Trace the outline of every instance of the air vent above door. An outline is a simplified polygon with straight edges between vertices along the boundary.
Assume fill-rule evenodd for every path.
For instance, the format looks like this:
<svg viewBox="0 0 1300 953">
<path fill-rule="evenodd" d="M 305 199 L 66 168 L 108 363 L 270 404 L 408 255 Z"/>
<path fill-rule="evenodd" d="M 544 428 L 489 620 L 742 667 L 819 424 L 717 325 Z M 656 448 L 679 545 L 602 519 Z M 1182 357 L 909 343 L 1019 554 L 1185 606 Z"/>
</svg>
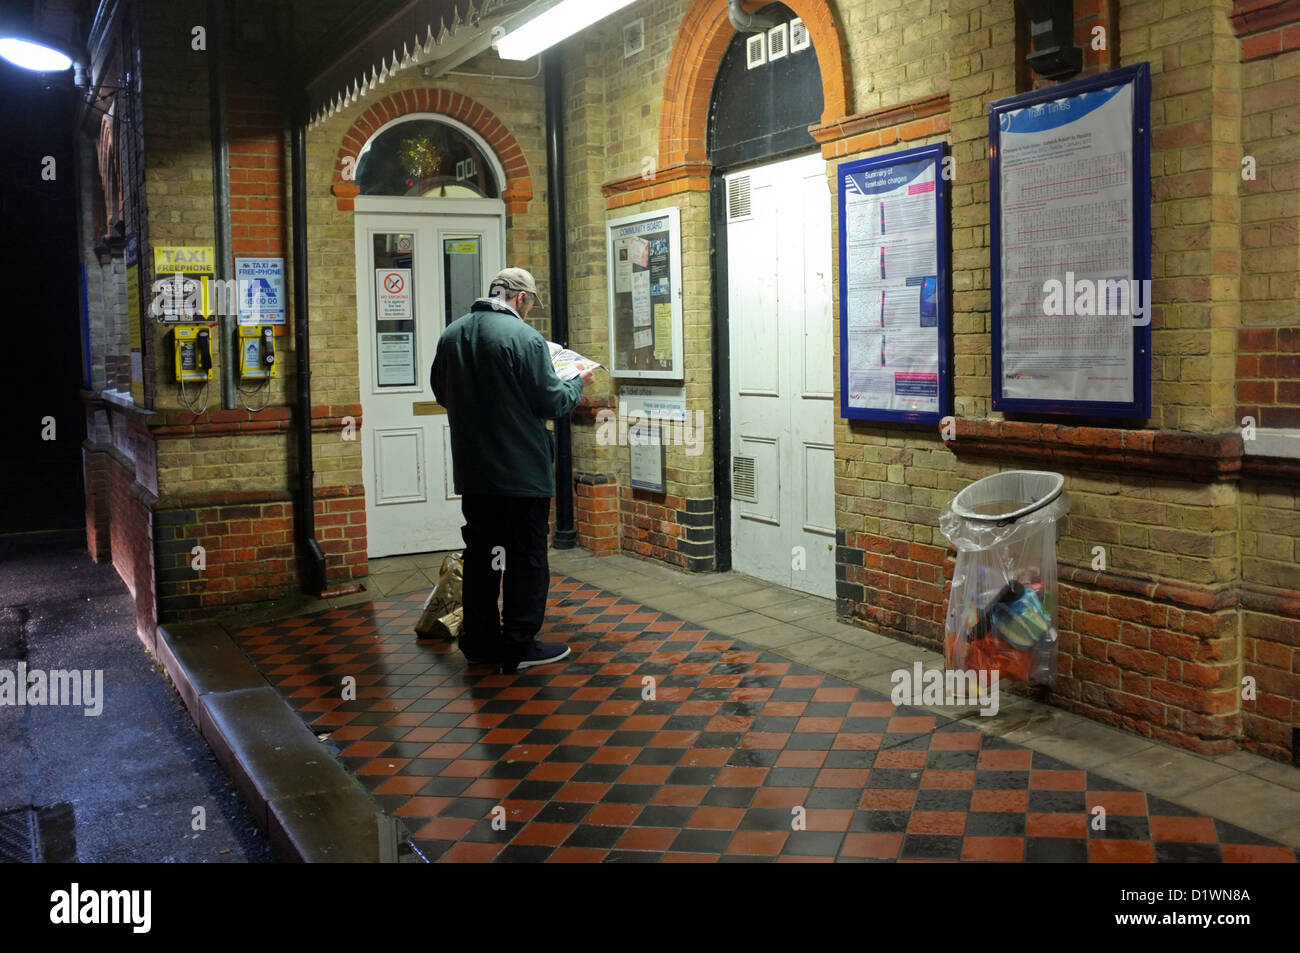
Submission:
<svg viewBox="0 0 1300 953">
<path fill-rule="evenodd" d="M 809 31 L 802 18 L 797 18 L 789 22 L 790 36 L 790 52 L 798 52 L 807 49 L 812 45 Z"/>
<path fill-rule="evenodd" d="M 727 184 L 728 210 L 728 222 L 742 221 L 750 218 L 752 213 L 751 198 L 751 179 L 749 175 L 740 175 L 730 178 Z"/>
<path fill-rule="evenodd" d="M 755 457 L 738 455 L 733 457 L 732 494 L 734 499 L 757 504 L 756 461 Z"/>
<path fill-rule="evenodd" d="M 789 51 L 789 24 L 781 24 L 768 31 L 768 60 L 772 62 L 785 57 Z"/>
<path fill-rule="evenodd" d="M 763 65 L 767 62 L 766 49 L 766 34 L 761 32 L 746 38 L 746 54 L 747 68 L 752 69 Z"/>
</svg>

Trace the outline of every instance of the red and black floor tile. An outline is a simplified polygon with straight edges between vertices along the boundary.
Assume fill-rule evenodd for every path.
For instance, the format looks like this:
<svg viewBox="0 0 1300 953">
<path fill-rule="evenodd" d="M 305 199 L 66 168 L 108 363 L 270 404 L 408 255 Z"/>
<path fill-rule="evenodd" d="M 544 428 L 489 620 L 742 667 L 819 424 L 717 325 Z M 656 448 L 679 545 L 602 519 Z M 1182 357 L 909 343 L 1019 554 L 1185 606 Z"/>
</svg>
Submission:
<svg viewBox="0 0 1300 953">
<path fill-rule="evenodd" d="M 413 630 L 426 594 L 415 593 L 244 629 L 235 639 L 385 810 L 405 824 L 417 849 L 430 861 L 673 862 L 945 861 L 1184 862 L 1297 861 L 1298 852 L 1243 829 L 922 710 L 901 708 L 877 693 L 566 576 L 553 576 L 542 640 L 568 643 L 574 653 L 560 663 L 505 676 L 467 663 L 452 642 L 417 640 Z M 355 699 L 344 700 L 346 677 L 355 679 Z"/>
</svg>

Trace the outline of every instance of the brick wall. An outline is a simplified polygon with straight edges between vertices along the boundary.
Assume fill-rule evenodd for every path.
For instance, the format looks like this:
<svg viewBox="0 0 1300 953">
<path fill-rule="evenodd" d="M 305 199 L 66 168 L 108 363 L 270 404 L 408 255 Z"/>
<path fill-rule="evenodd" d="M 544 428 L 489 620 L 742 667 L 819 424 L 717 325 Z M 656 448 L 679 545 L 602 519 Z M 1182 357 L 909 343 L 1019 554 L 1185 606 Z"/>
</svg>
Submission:
<svg viewBox="0 0 1300 953">
<path fill-rule="evenodd" d="M 108 464 L 106 451 L 87 447 L 83 449 L 83 485 L 85 489 L 85 518 L 87 550 L 95 562 L 102 563 L 111 557 L 111 529 Z"/>
<path fill-rule="evenodd" d="M 1300 327 L 1291 327 L 1240 328 L 1237 337 L 1236 391 L 1237 403 L 1236 413 L 1239 422 L 1247 416 L 1253 417 L 1258 427 L 1300 429 Z"/>
<path fill-rule="evenodd" d="M 241 493 L 208 494 L 211 499 L 191 499 L 178 506 L 158 509 L 153 516 L 156 524 L 155 555 L 158 577 L 158 608 L 161 621 L 202 617 L 222 608 L 282 598 L 298 589 L 298 580 L 305 567 L 300 565 L 294 540 L 294 500 L 285 493 L 278 499 L 240 499 Z M 315 506 L 317 537 L 326 558 L 329 580 L 333 585 L 368 574 L 364 498 L 358 487 L 329 487 L 319 490 Z M 203 547 L 203 568 L 195 568 L 195 547 Z"/>
<path fill-rule="evenodd" d="M 578 475 L 575 480 L 574 506 L 578 545 L 599 556 L 618 551 L 620 546 L 618 485 L 602 476 L 590 476 Z"/>
<path fill-rule="evenodd" d="M 110 550 L 114 567 L 132 595 L 135 603 L 137 635 L 152 649 L 158 618 L 154 580 L 153 539 L 153 517 L 148 496 L 136 481 L 133 465 L 117 451 L 113 450 L 106 453 L 105 471 L 109 506 L 112 512 Z"/>
</svg>

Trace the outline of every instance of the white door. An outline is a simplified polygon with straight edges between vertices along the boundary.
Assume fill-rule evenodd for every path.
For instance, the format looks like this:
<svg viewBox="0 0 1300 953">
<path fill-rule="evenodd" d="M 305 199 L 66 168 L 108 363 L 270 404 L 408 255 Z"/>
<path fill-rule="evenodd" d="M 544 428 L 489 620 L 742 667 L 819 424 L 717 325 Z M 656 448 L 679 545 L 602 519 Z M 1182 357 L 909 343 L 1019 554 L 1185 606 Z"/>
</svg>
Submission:
<svg viewBox="0 0 1300 953">
<path fill-rule="evenodd" d="M 428 379 L 439 337 L 449 322 L 466 313 L 474 299 L 485 295 L 487 282 L 502 268 L 503 232 L 497 215 L 366 212 L 356 212 L 358 349 L 363 420 L 358 436 L 362 442 L 368 548 L 370 558 L 462 547 L 460 498 L 454 492 L 448 421 L 444 410 L 435 403 Z"/>
<path fill-rule="evenodd" d="M 776 163 L 727 176 L 727 274 L 731 363 L 732 539 L 734 569 L 805 592 L 833 598 L 835 592 L 834 425 L 834 376 L 831 278 L 830 195 L 824 159 L 816 155 Z"/>
</svg>

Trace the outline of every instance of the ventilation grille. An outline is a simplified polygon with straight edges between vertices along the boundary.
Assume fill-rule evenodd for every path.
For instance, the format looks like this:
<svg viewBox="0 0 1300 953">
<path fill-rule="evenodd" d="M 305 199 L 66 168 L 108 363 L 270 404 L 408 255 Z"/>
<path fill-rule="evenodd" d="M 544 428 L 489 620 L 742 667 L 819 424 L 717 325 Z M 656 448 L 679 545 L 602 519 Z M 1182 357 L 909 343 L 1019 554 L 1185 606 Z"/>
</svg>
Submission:
<svg viewBox="0 0 1300 953">
<path fill-rule="evenodd" d="M 796 18 L 789 23 L 790 33 L 790 52 L 798 52 L 811 48 L 811 38 L 807 27 L 801 18 Z"/>
<path fill-rule="evenodd" d="M 751 179 L 749 175 L 740 175 L 730 179 L 727 186 L 728 204 L 728 221 L 732 222 L 746 219 L 750 217 L 752 212 L 751 199 Z"/>
<path fill-rule="evenodd" d="M 733 457 L 732 490 L 734 499 L 757 504 L 756 465 L 756 458 L 748 456 L 737 456 Z"/>
<path fill-rule="evenodd" d="M 768 31 L 768 61 L 775 61 L 786 56 L 789 51 L 789 24 L 781 24 Z"/>
<path fill-rule="evenodd" d="M 766 34 L 758 33 L 749 37 L 746 41 L 746 51 L 747 69 L 753 69 L 763 65 L 767 62 L 766 49 Z"/>
</svg>

